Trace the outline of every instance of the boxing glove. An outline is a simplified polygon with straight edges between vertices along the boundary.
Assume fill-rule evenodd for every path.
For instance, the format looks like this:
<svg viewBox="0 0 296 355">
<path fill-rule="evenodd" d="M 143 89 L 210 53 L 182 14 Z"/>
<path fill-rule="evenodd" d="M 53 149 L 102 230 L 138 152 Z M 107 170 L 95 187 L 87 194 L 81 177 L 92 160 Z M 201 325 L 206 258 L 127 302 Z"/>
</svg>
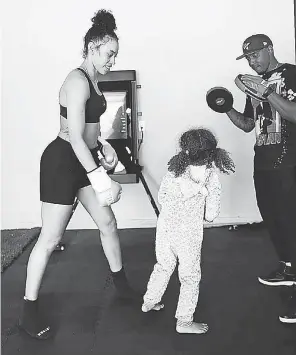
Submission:
<svg viewBox="0 0 296 355">
<path fill-rule="evenodd" d="M 97 153 L 101 164 L 107 171 L 115 169 L 118 163 L 118 159 L 117 154 L 114 148 L 105 140 L 100 137 L 98 140 L 99 144 L 103 145 L 102 146 L 100 150 L 99 149 Z"/>
<path fill-rule="evenodd" d="M 117 202 L 120 199 L 122 190 L 121 185 L 114 181 L 107 175 L 107 171 L 101 166 L 86 174 L 88 177 L 95 192 L 100 206 L 105 207 Z"/>
</svg>

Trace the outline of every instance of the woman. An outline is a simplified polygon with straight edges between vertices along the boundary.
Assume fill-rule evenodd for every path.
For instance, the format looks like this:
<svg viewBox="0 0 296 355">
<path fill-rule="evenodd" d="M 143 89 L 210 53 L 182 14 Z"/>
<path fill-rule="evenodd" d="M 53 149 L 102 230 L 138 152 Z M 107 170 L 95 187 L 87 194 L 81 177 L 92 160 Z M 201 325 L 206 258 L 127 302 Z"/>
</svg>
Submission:
<svg viewBox="0 0 296 355">
<path fill-rule="evenodd" d="M 115 59 L 118 52 L 118 38 L 115 33 L 116 27 L 115 19 L 111 13 L 101 9 L 92 19 L 93 24 L 86 34 L 84 40 L 84 60 L 80 67 L 71 71 L 62 85 L 59 96 L 60 108 L 60 131 L 57 138 L 47 146 L 41 158 L 40 173 L 40 193 L 42 204 L 42 229 L 37 242 L 30 255 L 27 267 L 27 275 L 22 319 L 20 323 L 22 329 L 32 336 L 38 339 L 48 339 L 52 334 L 50 326 L 41 319 L 38 309 L 38 297 L 40 286 L 49 258 L 63 235 L 69 219 L 74 201 L 76 196 L 95 222 L 101 233 L 101 242 L 112 273 L 114 284 L 122 297 L 135 297 L 134 291 L 128 285 L 122 265 L 121 252 L 117 229 L 116 220 L 110 205 L 120 200 L 121 186 L 109 178 L 106 171 L 114 169 L 118 161 L 115 151 L 107 142 L 100 138 L 100 116 L 106 111 L 106 101 L 98 85 L 99 74 L 105 75 L 115 63 Z"/>
</svg>

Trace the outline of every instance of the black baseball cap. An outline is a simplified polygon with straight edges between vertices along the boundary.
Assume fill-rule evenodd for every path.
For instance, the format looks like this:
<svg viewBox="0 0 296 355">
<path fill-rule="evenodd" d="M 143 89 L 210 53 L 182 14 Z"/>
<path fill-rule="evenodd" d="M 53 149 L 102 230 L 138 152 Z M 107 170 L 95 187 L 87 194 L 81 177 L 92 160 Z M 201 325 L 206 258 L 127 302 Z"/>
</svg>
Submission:
<svg viewBox="0 0 296 355">
<path fill-rule="evenodd" d="M 242 50 L 243 48 L 243 54 L 236 58 L 236 60 L 242 59 L 248 55 L 256 52 L 271 45 L 272 46 L 274 45 L 273 44 L 271 40 L 267 35 L 261 34 L 256 34 L 247 38 L 243 43 Z"/>
</svg>

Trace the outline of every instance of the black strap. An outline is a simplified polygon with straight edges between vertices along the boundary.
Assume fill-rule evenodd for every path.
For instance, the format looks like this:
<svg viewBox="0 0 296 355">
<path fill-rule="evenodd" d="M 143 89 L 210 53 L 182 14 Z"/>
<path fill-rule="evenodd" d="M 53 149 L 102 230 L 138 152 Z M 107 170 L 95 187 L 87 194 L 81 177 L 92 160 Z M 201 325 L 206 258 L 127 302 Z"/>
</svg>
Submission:
<svg viewBox="0 0 296 355">
<path fill-rule="evenodd" d="M 88 174 L 98 169 L 99 167 L 97 165 L 97 167 L 89 171 L 87 171 L 87 175 Z"/>
<path fill-rule="evenodd" d="M 87 74 L 85 70 L 79 67 L 77 69 L 84 73 L 84 74 L 88 81 L 90 88 L 91 91 L 92 89 L 95 90 L 91 81 L 88 74 Z"/>
</svg>

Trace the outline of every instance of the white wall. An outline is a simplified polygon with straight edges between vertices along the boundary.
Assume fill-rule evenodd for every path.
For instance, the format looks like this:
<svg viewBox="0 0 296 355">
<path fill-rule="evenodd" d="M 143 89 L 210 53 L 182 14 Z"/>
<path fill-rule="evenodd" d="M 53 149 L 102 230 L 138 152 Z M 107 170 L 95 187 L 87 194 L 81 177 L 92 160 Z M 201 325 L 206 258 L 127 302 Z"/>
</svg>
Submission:
<svg viewBox="0 0 296 355">
<path fill-rule="evenodd" d="M 2 229 L 32 227 L 40 224 L 39 179 L 39 161 L 43 150 L 50 141 L 56 137 L 59 127 L 59 115 L 58 94 L 60 87 L 69 70 L 81 64 L 82 39 L 90 24 L 90 17 L 100 8 L 111 9 L 116 17 L 120 39 L 120 51 L 115 69 L 136 69 L 142 88 L 139 93 L 139 103 L 146 125 L 145 140 L 142 147 L 141 158 L 154 193 L 166 168 L 167 160 L 175 153 L 178 134 L 191 126 L 201 125 L 209 127 L 218 135 L 221 146 L 231 152 L 237 166 L 236 175 L 223 178 L 224 188 L 221 221 L 254 221 L 260 219 L 256 205 L 252 180 L 252 161 L 254 137 L 241 132 L 230 123 L 225 115 L 216 114 L 208 109 L 205 99 L 206 91 L 214 86 L 225 86 L 233 92 L 236 108 L 243 109 L 244 95 L 235 87 L 234 79 L 238 73 L 250 72 L 246 62 L 234 60 L 241 52 L 241 45 L 245 37 L 256 32 L 264 32 L 273 39 L 277 56 L 280 61 L 295 62 L 293 0 L 284 0 L 279 7 L 277 0 L 246 1 L 230 0 L 213 0 L 207 3 L 190 0 L 174 1 L 103 0 L 99 1 L 65 0 L 9 0 L 3 9 L 2 134 Z"/>
</svg>

